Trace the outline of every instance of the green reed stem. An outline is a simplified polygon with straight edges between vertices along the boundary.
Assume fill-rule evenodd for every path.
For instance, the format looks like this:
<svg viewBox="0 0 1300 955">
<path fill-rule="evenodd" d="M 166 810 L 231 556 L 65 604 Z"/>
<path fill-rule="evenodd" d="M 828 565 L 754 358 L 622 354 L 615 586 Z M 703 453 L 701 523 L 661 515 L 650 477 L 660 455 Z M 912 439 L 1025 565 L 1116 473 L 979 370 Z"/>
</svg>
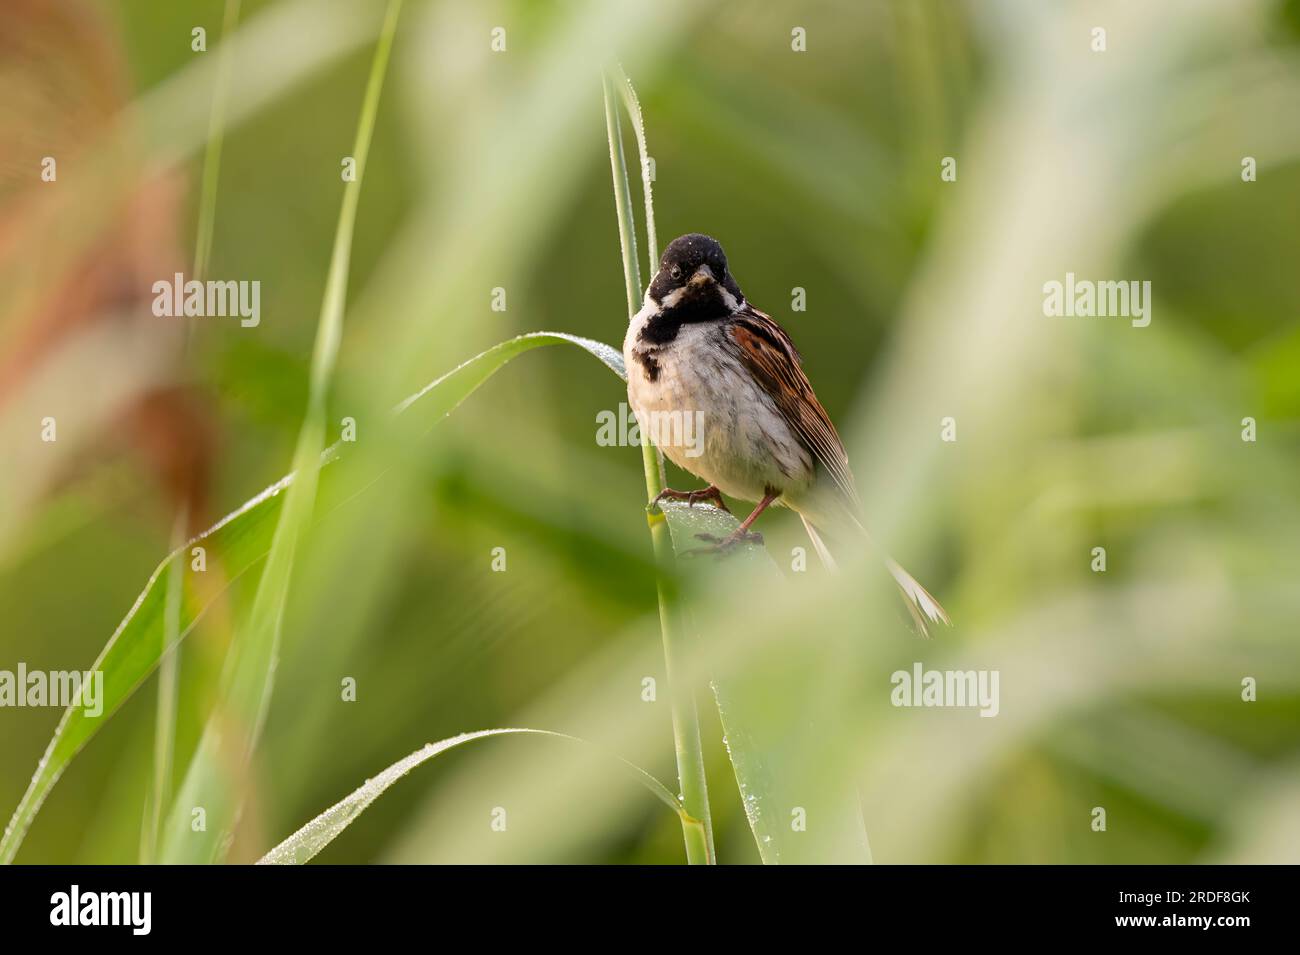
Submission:
<svg viewBox="0 0 1300 955">
<path fill-rule="evenodd" d="M 681 802 L 688 818 L 683 820 L 683 835 L 689 864 L 709 864 L 715 857 L 695 688 L 685 676 L 689 644 L 673 570 L 675 558 L 667 521 L 653 502 L 664 486 L 662 456 L 647 438 L 643 438 L 643 459 L 648 501 L 647 514 L 656 565 L 656 582 L 665 659 L 665 670 L 670 693 Z M 603 76 L 605 110 L 629 317 L 640 308 L 642 284 L 638 265 L 633 208 L 617 98 L 620 92 L 632 115 L 641 157 L 651 267 L 657 257 L 648 163 L 640 112 L 629 82 L 619 69 L 615 77 Z"/>
</svg>

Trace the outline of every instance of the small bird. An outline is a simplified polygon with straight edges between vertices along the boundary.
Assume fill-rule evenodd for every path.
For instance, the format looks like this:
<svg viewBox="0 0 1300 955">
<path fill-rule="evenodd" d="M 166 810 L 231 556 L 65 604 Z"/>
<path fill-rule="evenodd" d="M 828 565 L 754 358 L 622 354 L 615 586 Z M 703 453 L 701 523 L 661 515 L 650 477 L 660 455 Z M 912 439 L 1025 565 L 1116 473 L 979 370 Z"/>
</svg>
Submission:
<svg viewBox="0 0 1300 955">
<path fill-rule="evenodd" d="M 817 399 L 789 335 L 769 316 L 749 304 L 731 272 L 722 246 L 709 236 L 692 232 L 668 244 L 641 308 L 631 321 L 623 347 L 628 376 L 628 398 L 643 435 L 651 435 L 668 459 L 708 483 L 708 488 L 686 492 L 666 489 L 657 500 L 713 501 L 725 510 L 722 494 L 758 504 L 735 532 L 723 540 L 707 537 L 715 550 L 727 550 L 741 541 L 762 539 L 749 529 L 761 513 L 775 503 L 796 510 L 822 562 L 832 570 L 837 567 L 824 538 L 845 532 L 866 536 L 859 499 L 843 445 L 829 417 Z M 939 603 L 897 563 L 886 556 L 886 565 L 899 587 L 918 631 L 928 637 L 927 623 L 950 622 Z"/>
</svg>

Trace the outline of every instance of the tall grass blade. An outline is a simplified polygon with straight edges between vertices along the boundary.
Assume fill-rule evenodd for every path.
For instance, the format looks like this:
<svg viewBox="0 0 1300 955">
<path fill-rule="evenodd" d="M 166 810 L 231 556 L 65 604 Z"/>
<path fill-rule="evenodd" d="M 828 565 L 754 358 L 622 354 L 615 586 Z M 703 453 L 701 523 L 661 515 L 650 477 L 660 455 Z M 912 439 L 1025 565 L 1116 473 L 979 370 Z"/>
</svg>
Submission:
<svg viewBox="0 0 1300 955">
<path fill-rule="evenodd" d="M 231 60 L 227 41 L 232 37 L 239 18 L 241 0 L 226 0 L 221 36 L 222 40 L 217 56 L 217 75 L 214 85 L 200 191 L 200 199 L 196 233 L 194 264 L 194 278 L 206 279 L 211 253 L 215 225 L 217 188 L 219 183 Z"/>
<path fill-rule="evenodd" d="M 649 156 L 643 117 L 639 100 L 631 83 L 620 65 L 614 68 L 615 82 L 632 125 L 638 148 L 645 213 L 646 251 L 649 275 L 653 275 L 658 267 L 659 251 L 653 204 L 652 176 L 652 160 Z M 622 147 L 620 136 L 619 153 L 621 159 Z"/>
<path fill-rule="evenodd" d="M 637 254 L 636 234 L 624 144 L 614 82 L 607 74 L 603 79 L 607 134 L 609 145 L 621 254 L 624 267 L 625 287 L 629 317 L 639 309 L 642 295 L 642 286 Z"/>
<path fill-rule="evenodd" d="M 289 488 L 247 623 L 230 648 L 220 701 L 209 720 L 168 820 L 162 860 L 175 863 L 220 861 L 237 821 L 247 767 L 258 742 L 271 696 L 285 608 L 296 550 L 306 533 L 315 504 L 320 457 L 325 445 L 325 405 L 341 339 L 354 227 L 374 125 L 402 0 L 390 0 L 375 53 L 354 146 L 356 178 L 346 183 L 311 364 L 308 406 L 295 451 L 295 480 Z M 193 815 L 202 811 L 204 825 L 193 826 Z"/>
<path fill-rule="evenodd" d="M 183 563 L 176 561 L 167 577 L 166 613 L 162 658 L 159 669 L 152 788 L 147 798 L 141 836 L 141 861 L 145 864 L 155 862 L 160 826 L 169 802 L 173 769 L 178 685 L 179 652 L 166 652 L 177 642 L 181 595 L 184 584 Z M 241 0 L 226 0 L 209 121 L 207 144 L 204 156 L 192 275 L 198 281 L 206 280 L 215 228 L 216 205 L 222 147 L 224 142 L 226 102 L 231 59 L 229 42 L 238 22 Z M 183 544 L 189 515 L 182 510 L 175 518 L 171 545 L 174 550 Z M 188 346 L 190 325 L 184 327 L 184 347 Z"/>
<path fill-rule="evenodd" d="M 700 821 L 703 833 L 693 826 L 682 827 L 689 864 L 707 864 L 715 861 L 715 854 L 695 690 L 686 678 L 688 642 L 682 611 L 671 571 L 674 557 L 669 532 L 661 512 L 653 503 L 663 487 L 663 464 L 659 452 L 648 439 L 642 445 L 648 503 L 648 519 L 657 568 L 656 581 L 667 678 L 670 686 L 674 737 L 682 801 L 691 819 Z M 635 101 L 629 81 L 620 73 L 617 81 L 607 73 L 603 77 L 605 111 L 629 318 L 640 308 L 642 291 L 636 248 L 634 219 L 618 104 L 619 95 Z M 637 137 L 645 176 L 647 224 L 654 222 L 643 130 Z"/>
</svg>

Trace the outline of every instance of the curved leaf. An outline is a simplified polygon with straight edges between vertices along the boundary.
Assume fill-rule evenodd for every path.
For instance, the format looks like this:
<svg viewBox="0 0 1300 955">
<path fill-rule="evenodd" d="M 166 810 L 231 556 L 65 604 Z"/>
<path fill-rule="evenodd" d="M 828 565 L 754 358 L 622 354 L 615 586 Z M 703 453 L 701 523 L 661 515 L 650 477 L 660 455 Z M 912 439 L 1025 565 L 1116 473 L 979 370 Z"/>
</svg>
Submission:
<svg viewBox="0 0 1300 955">
<path fill-rule="evenodd" d="M 531 734 L 548 736 L 591 745 L 585 741 L 567 734 L 528 728 L 498 728 L 466 733 L 430 744 L 400 760 L 316 817 L 265 855 L 257 864 L 289 865 L 306 863 L 339 835 L 387 789 L 417 766 L 450 749 L 470 741 L 491 736 L 514 734 Z M 656 778 L 638 767 L 618 757 L 614 757 L 627 768 L 646 789 L 683 819 L 683 824 L 700 824 L 688 818 L 680 804 Z"/>
<path fill-rule="evenodd" d="M 173 561 L 186 561 L 191 547 L 202 544 L 210 558 L 220 560 L 227 584 L 251 569 L 268 553 L 283 504 L 283 491 L 293 483 L 294 473 L 277 481 L 166 558 L 160 563 L 91 668 L 103 673 L 102 714 L 89 717 L 82 707 L 69 707 L 63 715 L 27 789 L 0 839 L 0 863 L 11 863 L 29 827 L 55 783 L 73 758 L 156 667 L 163 652 L 166 571 Z M 420 414 L 432 425 L 448 414 L 513 357 L 535 348 L 565 343 L 579 346 L 625 379 L 622 355 L 607 344 L 558 332 L 535 332 L 502 342 L 445 374 L 399 404 L 398 414 Z M 338 442 L 321 454 L 318 515 L 343 504 L 351 495 L 334 468 L 325 467 L 341 456 L 344 446 Z M 187 586 L 181 608 L 177 641 L 183 640 L 225 587 L 203 592 Z"/>
</svg>

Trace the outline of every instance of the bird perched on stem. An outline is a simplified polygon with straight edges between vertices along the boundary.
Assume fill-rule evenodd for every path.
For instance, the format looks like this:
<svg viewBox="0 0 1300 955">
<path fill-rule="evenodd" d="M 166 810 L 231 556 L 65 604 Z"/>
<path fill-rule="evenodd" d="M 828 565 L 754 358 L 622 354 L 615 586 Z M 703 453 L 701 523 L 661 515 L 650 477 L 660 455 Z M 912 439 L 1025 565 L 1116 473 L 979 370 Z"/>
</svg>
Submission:
<svg viewBox="0 0 1300 955">
<path fill-rule="evenodd" d="M 708 538 L 710 550 L 725 551 L 741 541 L 762 539 L 749 528 L 771 504 L 785 505 L 798 513 L 821 560 L 832 570 L 837 567 L 825 540 L 849 533 L 867 536 L 862 521 L 862 510 L 843 444 L 801 366 L 801 359 L 788 334 L 769 316 L 749 304 L 731 272 L 720 243 L 703 234 L 687 234 L 668 244 L 640 311 L 632 319 L 624 343 L 629 400 L 643 434 L 651 436 L 669 460 L 707 482 L 708 488 L 686 492 L 667 489 L 656 499 L 712 500 L 725 510 L 722 493 L 757 505 L 727 539 Z M 928 636 L 928 623 L 949 622 L 943 607 L 910 575 L 886 555 L 884 563 L 898 585 L 919 633 Z M 687 417 L 699 423 L 696 429 L 680 426 Z M 697 440 L 687 443 L 681 437 L 695 430 Z"/>
</svg>

